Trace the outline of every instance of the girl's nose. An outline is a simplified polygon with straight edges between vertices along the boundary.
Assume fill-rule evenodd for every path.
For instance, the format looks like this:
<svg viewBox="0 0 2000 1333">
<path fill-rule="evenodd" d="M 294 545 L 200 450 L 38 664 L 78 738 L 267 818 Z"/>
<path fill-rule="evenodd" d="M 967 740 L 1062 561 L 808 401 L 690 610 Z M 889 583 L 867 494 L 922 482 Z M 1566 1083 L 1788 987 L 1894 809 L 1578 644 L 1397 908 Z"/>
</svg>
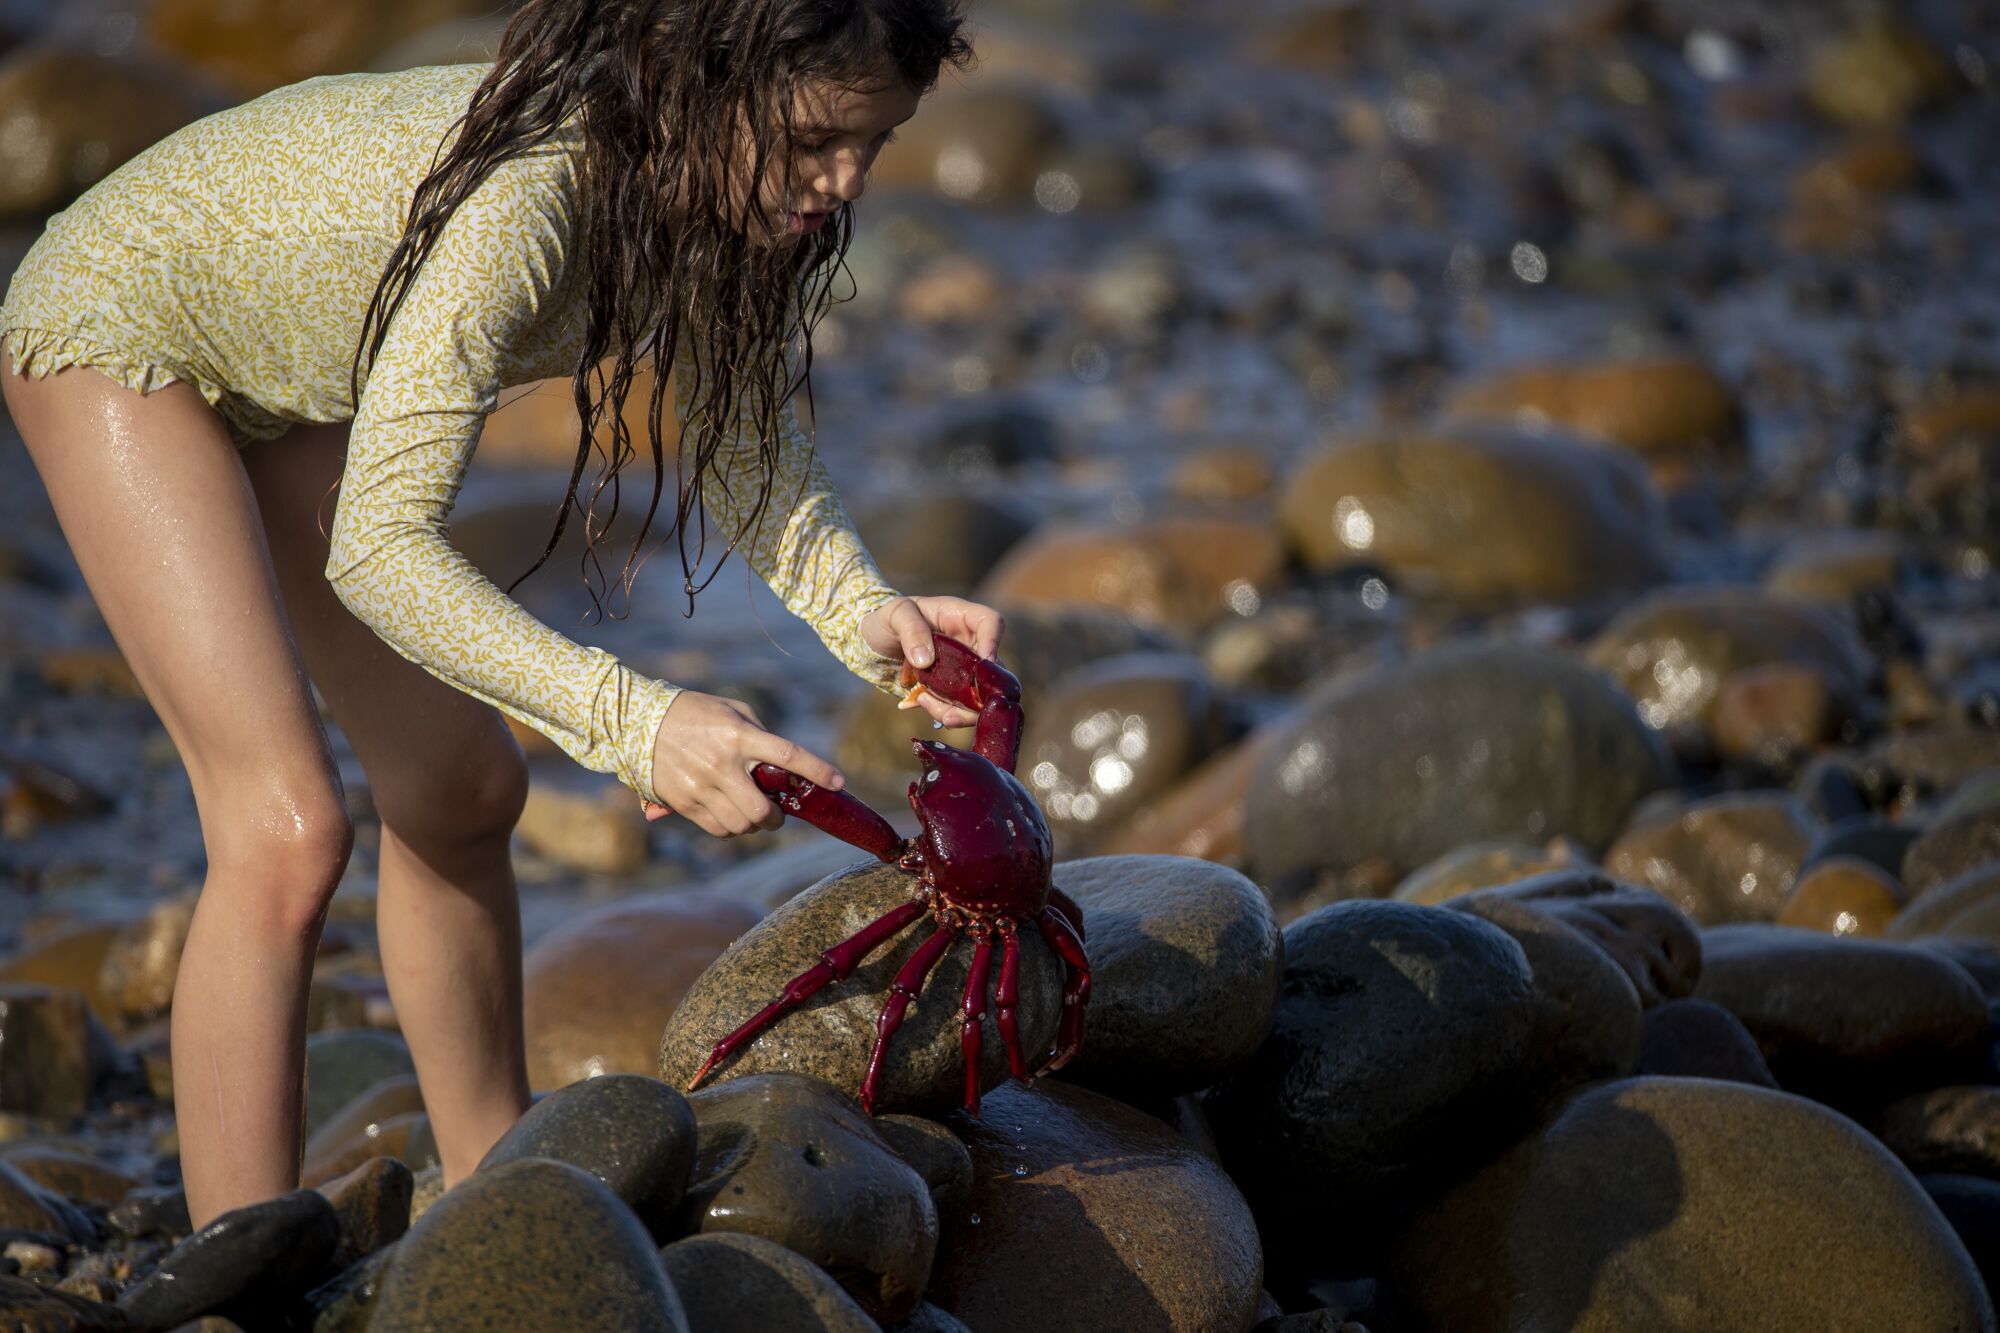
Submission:
<svg viewBox="0 0 2000 1333">
<path fill-rule="evenodd" d="M 866 170 L 859 158 L 843 153 L 836 157 L 830 171 L 826 173 L 816 185 L 823 193 L 850 204 L 857 201 L 865 190 Z"/>
</svg>

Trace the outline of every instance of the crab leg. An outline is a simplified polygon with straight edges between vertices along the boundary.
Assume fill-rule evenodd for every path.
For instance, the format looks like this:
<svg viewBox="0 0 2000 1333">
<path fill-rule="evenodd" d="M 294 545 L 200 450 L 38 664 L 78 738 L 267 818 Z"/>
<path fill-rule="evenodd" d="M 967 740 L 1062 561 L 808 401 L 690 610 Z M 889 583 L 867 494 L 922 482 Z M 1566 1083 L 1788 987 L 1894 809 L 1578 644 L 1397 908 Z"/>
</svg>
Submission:
<svg viewBox="0 0 2000 1333">
<path fill-rule="evenodd" d="M 1082 1045 L 1085 1010 L 1091 990 L 1091 978 L 1088 959 L 1081 943 L 1065 915 L 1052 905 L 1037 918 L 1037 923 L 1044 937 L 1063 962 L 1067 973 L 1058 1042 L 1048 1061 L 1037 1073 L 1037 1077 L 1059 1069 L 1074 1057 Z"/>
<path fill-rule="evenodd" d="M 867 1069 L 860 1091 L 860 1101 L 865 1111 L 872 1115 L 883 1062 L 890 1039 L 900 1026 L 907 1008 L 921 990 L 930 972 L 957 937 L 957 928 L 939 926 L 907 961 L 894 978 L 890 994 L 877 1019 L 877 1036 L 870 1053 Z"/>
<path fill-rule="evenodd" d="M 829 834 L 869 852 L 884 862 L 895 862 L 904 850 L 904 842 L 885 819 L 857 797 L 843 791 L 832 791 L 770 763 L 758 763 L 752 770 L 753 782 L 788 813 L 797 815 Z"/>
<path fill-rule="evenodd" d="M 912 900 L 873 922 L 854 935 L 822 952 L 821 963 L 794 978 L 783 988 L 778 998 L 720 1041 L 688 1084 L 689 1092 L 698 1087 L 714 1067 L 768 1025 L 832 981 L 845 979 L 881 943 L 924 914 L 927 906 L 920 900 Z"/>
<path fill-rule="evenodd" d="M 992 945 L 990 935 L 981 935 L 975 948 L 962 1003 L 962 1050 L 965 1084 L 964 1107 L 975 1120 L 979 1112 L 980 1059 L 983 1039 L 983 1021 L 986 1010 L 986 989 Z"/>
<path fill-rule="evenodd" d="M 1012 922 L 1003 923 L 1004 948 L 1000 976 L 996 993 L 998 1026 L 1008 1057 L 1012 1077 L 1025 1080 L 1030 1076 L 1019 1044 L 1015 1010 L 1018 997 L 1018 970 L 1019 964 L 1018 937 Z"/>
<path fill-rule="evenodd" d="M 933 634 L 935 657 L 932 667 L 918 669 L 906 662 L 899 673 L 899 683 L 906 688 L 917 684 L 977 713 L 974 751 L 1010 772 L 1014 770 L 1019 749 L 1021 722 L 1019 679 L 996 661 L 981 658 L 963 642 L 942 634 Z"/>
</svg>

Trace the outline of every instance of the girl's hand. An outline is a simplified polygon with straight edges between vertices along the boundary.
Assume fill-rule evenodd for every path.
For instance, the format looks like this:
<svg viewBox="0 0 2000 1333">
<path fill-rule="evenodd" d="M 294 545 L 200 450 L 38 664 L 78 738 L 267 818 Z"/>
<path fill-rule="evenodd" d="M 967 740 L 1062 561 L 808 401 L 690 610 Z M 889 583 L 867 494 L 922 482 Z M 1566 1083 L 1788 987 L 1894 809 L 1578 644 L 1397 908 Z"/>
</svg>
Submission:
<svg viewBox="0 0 2000 1333">
<path fill-rule="evenodd" d="M 982 658 L 994 657 L 1005 624 L 996 609 L 955 596 L 901 597 L 883 604 L 863 619 L 860 628 L 863 640 L 872 650 L 884 656 L 906 660 L 922 668 L 933 662 L 932 633 L 943 633 L 968 645 Z M 949 727 L 971 726 L 977 719 L 974 713 L 925 690 L 917 702 L 934 719 Z"/>
<path fill-rule="evenodd" d="M 677 812 L 713 836 L 727 838 L 760 829 L 775 829 L 783 823 L 783 812 L 754 784 L 749 771 L 757 762 L 768 762 L 835 791 L 844 785 L 844 778 L 833 765 L 785 739 L 764 730 L 753 708 L 738 700 L 683 689 L 668 706 L 656 736 L 653 759 L 653 784 L 658 801 L 643 806 L 648 820 L 655 821 Z"/>
</svg>

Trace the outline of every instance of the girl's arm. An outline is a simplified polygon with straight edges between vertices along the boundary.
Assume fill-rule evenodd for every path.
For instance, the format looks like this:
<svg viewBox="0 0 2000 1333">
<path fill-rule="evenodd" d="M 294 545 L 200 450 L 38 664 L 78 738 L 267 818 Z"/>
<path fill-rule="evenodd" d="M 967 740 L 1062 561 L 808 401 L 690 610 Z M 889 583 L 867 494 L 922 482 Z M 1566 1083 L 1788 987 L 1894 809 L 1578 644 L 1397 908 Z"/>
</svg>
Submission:
<svg viewBox="0 0 2000 1333">
<path fill-rule="evenodd" d="M 357 405 L 331 538 L 326 575 L 343 604 L 404 658 L 545 735 L 584 767 L 614 774 L 644 800 L 652 800 L 654 738 L 678 688 L 638 674 L 602 649 L 583 647 L 541 623 L 478 571 L 448 540 L 447 518 L 504 373 L 503 352 L 551 308 L 561 280 L 571 226 L 569 192 L 552 184 L 564 167 L 553 147 L 501 165 L 455 210 L 391 323 Z"/>
</svg>

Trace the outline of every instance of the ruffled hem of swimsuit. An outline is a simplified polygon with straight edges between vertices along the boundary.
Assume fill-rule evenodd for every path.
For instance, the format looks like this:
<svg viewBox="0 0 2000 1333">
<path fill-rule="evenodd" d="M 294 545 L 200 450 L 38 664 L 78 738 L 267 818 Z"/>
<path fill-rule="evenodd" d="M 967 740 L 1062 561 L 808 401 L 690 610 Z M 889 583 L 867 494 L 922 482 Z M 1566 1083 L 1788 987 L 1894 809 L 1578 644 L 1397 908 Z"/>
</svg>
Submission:
<svg viewBox="0 0 2000 1333">
<path fill-rule="evenodd" d="M 28 326 L 12 326 L 0 331 L 0 337 L 10 357 L 14 372 L 36 380 L 72 366 L 86 366 L 109 376 L 127 388 L 145 394 L 181 381 L 182 377 L 164 367 L 71 333 Z"/>
</svg>

